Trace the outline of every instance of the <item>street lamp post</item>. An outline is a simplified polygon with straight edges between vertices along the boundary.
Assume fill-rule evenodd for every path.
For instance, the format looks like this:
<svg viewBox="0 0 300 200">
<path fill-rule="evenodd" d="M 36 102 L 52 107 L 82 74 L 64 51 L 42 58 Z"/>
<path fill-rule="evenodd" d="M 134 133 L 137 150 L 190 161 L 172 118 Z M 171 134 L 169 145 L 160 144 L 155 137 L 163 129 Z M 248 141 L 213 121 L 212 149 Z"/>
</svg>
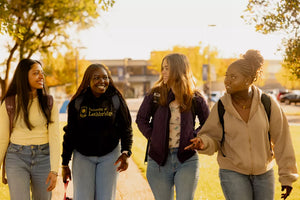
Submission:
<svg viewBox="0 0 300 200">
<path fill-rule="evenodd" d="M 79 77 L 78 68 L 78 50 L 76 49 L 75 61 L 75 65 L 76 79 L 76 90 L 78 87 L 78 81 Z"/>
<path fill-rule="evenodd" d="M 208 58 L 207 56 L 208 67 L 207 72 L 208 70 L 207 84 L 208 90 L 207 88 L 208 96 L 208 103 L 210 107 L 211 105 L 211 89 L 212 85 L 211 74 L 210 57 L 210 47 L 208 44 Z M 214 24 L 210 24 L 209 23 L 208 28 L 212 27 L 216 27 L 216 25 Z"/>
<path fill-rule="evenodd" d="M 79 84 L 79 68 L 78 64 L 79 60 L 78 62 L 79 58 L 79 49 L 86 49 L 86 47 L 82 46 L 78 46 L 80 47 L 76 47 L 75 62 L 75 66 L 76 82 L 76 89 L 78 88 Z"/>
</svg>

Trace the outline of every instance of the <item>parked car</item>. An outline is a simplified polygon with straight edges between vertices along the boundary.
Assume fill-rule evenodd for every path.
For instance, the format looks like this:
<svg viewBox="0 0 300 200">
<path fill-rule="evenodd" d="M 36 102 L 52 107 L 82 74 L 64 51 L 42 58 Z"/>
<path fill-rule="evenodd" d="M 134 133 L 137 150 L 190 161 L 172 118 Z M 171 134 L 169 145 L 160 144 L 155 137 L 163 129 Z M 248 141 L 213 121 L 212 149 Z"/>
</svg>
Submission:
<svg viewBox="0 0 300 200">
<path fill-rule="evenodd" d="M 287 94 L 281 95 L 280 98 L 280 102 L 285 102 L 287 104 L 295 103 L 296 105 L 299 101 L 300 103 L 300 95 L 298 94 L 293 93 L 289 93 Z"/>
<path fill-rule="evenodd" d="M 277 95 L 277 100 L 280 101 L 281 96 L 286 94 L 291 93 L 287 90 L 280 90 Z"/>
<path fill-rule="evenodd" d="M 215 103 L 219 100 L 219 98 L 223 96 L 224 92 L 225 91 L 212 91 L 210 95 L 210 100 Z"/>
</svg>

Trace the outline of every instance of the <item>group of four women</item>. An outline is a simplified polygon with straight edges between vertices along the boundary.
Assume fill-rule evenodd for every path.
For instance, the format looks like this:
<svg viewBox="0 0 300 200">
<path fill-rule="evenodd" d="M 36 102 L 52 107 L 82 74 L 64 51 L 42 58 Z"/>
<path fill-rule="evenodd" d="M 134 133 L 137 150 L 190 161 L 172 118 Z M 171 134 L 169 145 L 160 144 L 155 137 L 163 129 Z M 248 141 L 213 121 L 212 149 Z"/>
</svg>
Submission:
<svg viewBox="0 0 300 200">
<path fill-rule="evenodd" d="M 262 100 L 262 91 L 253 84 L 260 74 L 264 59 L 257 50 L 248 50 L 244 56 L 231 64 L 227 70 L 224 83 L 226 91 L 220 102 L 215 104 L 210 111 L 205 98 L 196 89 L 192 72 L 186 56 L 178 53 L 170 54 L 162 59 L 160 78 L 145 96 L 137 114 L 136 121 L 139 129 L 149 142 L 147 176 L 150 187 L 156 200 L 172 200 L 176 189 L 176 200 L 193 200 L 199 177 L 199 162 L 197 152 L 210 155 L 218 151 L 219 177 L 225 198 L 233 200 L 274 200 L 274 157 L 278 165 L 279 179 L 282 186 L 282 198 L 286 199 L 292 189 L 292 184 L 298 177 L 295 156 L 287 120 L 280 106 L 273 98 L 269 98 L 270 104 L 270 116 L 266 113 Z M 125 100 L 113 82 L 109 69 L 104 64 L 92 64 L 86 69 L 82 82 L 69 103 L 67 124 L 64 128 L 62 159 L 62 175 L 64 183 L 72 178 L 74 189 L 73 200 L 115 200 L 118 173 L 127 170 L 133 139 L 130 113 Z M 41 63 L 35 60 L 24 59 L 19 62 L 12 81 L 3 99 L 0 109 L 0 163 L 5 161 L 5 165 L 11 200 L 30 199 L 30 188 L 34 200 L 50 200 L 52 191 L 56 186 L 61 150 L 57 105 L 50 95 L 46 93 L 44 75 Z M 224 115 L 220 119 L 219 112 L 221 102 Z M 68 165 L 72 158 L 72 167 Z"/>
</svg>

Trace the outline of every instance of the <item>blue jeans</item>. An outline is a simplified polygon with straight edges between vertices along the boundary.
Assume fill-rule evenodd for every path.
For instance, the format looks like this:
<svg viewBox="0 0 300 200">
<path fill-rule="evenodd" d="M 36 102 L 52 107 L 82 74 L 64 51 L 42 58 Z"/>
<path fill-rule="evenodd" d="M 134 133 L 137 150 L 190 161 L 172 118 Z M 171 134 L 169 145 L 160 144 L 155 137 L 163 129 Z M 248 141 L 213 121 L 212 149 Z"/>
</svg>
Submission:
<svg viewBox="0 0 300 200">
<path fill-rule="evenodd" d="M 47 192 L 48 183 L 46 186 L 46 182 L 50 169 L 49 144 L 24 146 L 11 143 L 7 150 L 5 167 L 6 171 L 10 194 L 11 200 L 30 200 L 30 185 L 32 192 L 32 196 L 34 200 L 51 200 L 51 192 Z"/>
<path fill-rule="evenodd" d="M 117 166 L 114 165 L 120 155 L 120 146 L 118 145 L 113 151 L 103 156 L 98 157 L 96 156 L 85 156 L 81 154 L 75 150 L 73 156 L 72 170 L 74 191 L 74 200 L 113 200 L 115 199 L 117 180 L 118 175 L 117 171 Z"/>
<path fill-rule="evenodd" d="M 274 190 L 275 185 L 274 180 L 274 173 L 273 169 L 272 169 L 265 173 L 260 175 L 246 175 L 242 174 L 229 170 L 223 169 L 219 169 L 219 175 L 223 192 L 226 199 L 229 200 L 274 200 Z"/>
<path fill-rule="evenodd" d="M 152 191 L 156 200 L 174 200 L 174 185 L 176 190 L 176 200 L 193 200 L 196 187 L 198 182 L 199 174 L 199 164 L 198 157 L 197 153 L 183 163 L 179 161 L 177 156 L 178 148 L 174 148 L 169 150 L 167 160 L 164 166 L 160 166 L 150 157 L 148 157 L 147 172 L 147 178 Z"/>
</svg>

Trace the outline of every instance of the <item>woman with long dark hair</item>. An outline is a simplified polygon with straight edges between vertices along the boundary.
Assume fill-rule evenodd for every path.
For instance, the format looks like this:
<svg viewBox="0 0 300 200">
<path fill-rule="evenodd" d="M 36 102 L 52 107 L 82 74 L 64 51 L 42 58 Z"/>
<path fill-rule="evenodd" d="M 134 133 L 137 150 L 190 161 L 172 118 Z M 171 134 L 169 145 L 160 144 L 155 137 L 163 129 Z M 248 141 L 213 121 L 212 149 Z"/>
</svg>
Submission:
<svg viewBox="0 0 300 200">
<path fill-rule="evenodd" d="M 19 63 L 15 71 L 12 82 L 9 86 L 8 90 L 3 99 L 0 111 L 0 162 L 1 164 L 6 154 L 5 165 L 11 200 L 30 199 L 30 187 L 33 199 L 51 200 L 51 191 L 55 188 L 59 164 L 60 145 L 59 124 L 58 110 L 52 96 L 47 95 L 45 87 L 45 79 L 42 65 L 39 61 L 30 59 L 22 59 Z M 11 131 L 10 128 L 10 121 L 7 109 L 8 99 L 13 99 L 14 105 L 8 105 L 14 107 L 14 118 Z"/>
<path fill-rule="evenodd" d="M 128 158 L 131 154 L 132 138 L 131 117 L 125 100 L 114 84 L 109 70 L 105 65 L 99 64 L 91 64 L 86 70 L 82 81 L 77 91 L 70 101 L 68 108 L 68 123 L 66 127 L 63 144 L 62 165 L 62 173 L 64 182 L 71 178 L 71 171 L 69 167 L 69 163 L 72 156 L 72 169 L 74 192 L 74 200 L 114 200 L 115 196 L 118 172 L 125 171 L 128 167 Z"/>
</svg>

